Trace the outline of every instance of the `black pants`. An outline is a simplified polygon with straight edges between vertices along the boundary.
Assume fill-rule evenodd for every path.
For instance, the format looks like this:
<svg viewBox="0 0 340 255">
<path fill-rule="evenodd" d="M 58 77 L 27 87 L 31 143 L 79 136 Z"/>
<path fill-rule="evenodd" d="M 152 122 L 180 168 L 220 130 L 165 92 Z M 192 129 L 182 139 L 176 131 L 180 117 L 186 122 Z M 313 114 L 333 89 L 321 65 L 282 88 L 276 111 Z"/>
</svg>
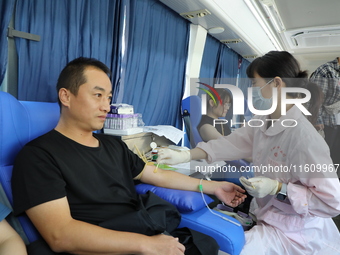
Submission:
<svg viewBox="0 0 340 255">
<path fill-rule="evenodd" d="M 178 237 L 180 242 L 185 246 L 185 255 L 196 255 L 200 254 L 205 255 L 217 255 L 219 250 L 219 246 L 215 240 L 211 237 L 187 228 L 177 229 L 170 234 L 173 236 Z M 43 239 L 40 239 L 28 245 L 27 248 L 28 255 L 72 255 L 68 253 L 56 253 L 52 251 L 48 245 Z"/>
<path fill-rule="evenodd" d="M 140 195 L 139 204 L 137 210 L 108 220 L 99 224 L 99 226 L 109 229 L 120 231 L 124 231 L 138 233 L 150 236 L 165 233 L 175 237 L 178 237 L 180 242 L 186 247 L 185 255 L 218 255 L 219 246 L 215 239 L 214 239 L 208 235 L 186 228 L 178 229 L 181 217 L 175 206 L 157 196 L 151 192 L 149 192 L 143 195 Z M 67 253 L 54 253 L 43 240 L 38 240 L 28 246 L 28 254 L 31 255 L 69 254 Z"/>
</svg>

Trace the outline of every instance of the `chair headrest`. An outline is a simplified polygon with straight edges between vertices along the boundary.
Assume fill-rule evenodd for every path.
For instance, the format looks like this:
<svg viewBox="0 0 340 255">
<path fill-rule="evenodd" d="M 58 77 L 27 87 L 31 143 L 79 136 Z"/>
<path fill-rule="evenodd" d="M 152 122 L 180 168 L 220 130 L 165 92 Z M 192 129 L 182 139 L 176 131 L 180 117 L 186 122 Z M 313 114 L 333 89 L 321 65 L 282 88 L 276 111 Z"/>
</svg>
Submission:
<svg viewBox="0 0 340 255">
<path fill-rule="evenodd" d="M 191 95 L 183 100 L 182 103 L 182 111 L 186 110 L 189 112 L 190 116 L 191 125 L 195 126 L 196 127 L 199 123 L 201 119 L 201 106 L 202 104 L 201 99 L 199 96 L 195 95 Z"/>
<path fill-rule="evenodd" d="M 5 166 L 12 165 L 17 154 L 26 143 L 35 138 L 53 129 L 57 124 L 59 118 L 60 112 L 58 103 L 37 102 L 23 101 L 19 101 L 14 97 L 8 93 L 4 92 L 0 92 L 0 166 Z"/>
</svg>

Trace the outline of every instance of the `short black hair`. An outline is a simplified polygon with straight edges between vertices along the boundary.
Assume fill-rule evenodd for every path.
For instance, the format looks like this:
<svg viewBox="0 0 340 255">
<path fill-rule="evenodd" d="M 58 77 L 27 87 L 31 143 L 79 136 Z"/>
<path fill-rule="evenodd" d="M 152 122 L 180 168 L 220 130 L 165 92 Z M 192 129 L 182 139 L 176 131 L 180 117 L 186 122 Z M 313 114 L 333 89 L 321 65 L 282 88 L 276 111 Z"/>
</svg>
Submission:
<svg viewBox="0 0 340 255">
<path fill-rule="evenodd" d="M 69 90 L 72 94 L 77 95 L 79 88 L 82 84 L 86 83 L 86 78 L 84 75 L 84 70 L 88 67 L 93 67 L 101 70 L 109 76 L 111 76 L 111 72 L 109 68 L 105 64 L 98 60 L 93 58 L 79 57 L 69 62 L 60 73 L 56 87 L 58 93 L 61 88 L 65 88 Z M 61 105 L 60 99 L 58 98 L 59 105 Z"/>
</svg>

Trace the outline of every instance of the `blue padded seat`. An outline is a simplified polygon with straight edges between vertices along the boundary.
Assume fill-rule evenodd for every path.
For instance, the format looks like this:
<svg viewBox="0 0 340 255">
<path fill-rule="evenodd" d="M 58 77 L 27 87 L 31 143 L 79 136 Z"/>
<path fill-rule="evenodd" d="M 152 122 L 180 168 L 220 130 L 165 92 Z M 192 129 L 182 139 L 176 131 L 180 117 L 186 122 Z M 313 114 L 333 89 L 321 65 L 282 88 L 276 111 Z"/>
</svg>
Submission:
<svg viewBox="0 0 340 255">
<path fill-rule="evenodd" d="M 192 95 L 182 100 L 182 112 L 184 120 L 184 121 L 187 131 L 188 138 L 190 142 L 191 148 L 195 148 L 197 144 L 202 141 L 202 139 L 197 128 L 201 120 L 201 107 L 202 103 L 200 97 L 196 95 Z"/>
<path fill-rule="evenodd" d="M 175 190 L 155 186 L 147 184 L 139 184 L 135 187 L 139 194 L 143 194 L 150 190 L 157 195 L 175 205 L 181 213 L 182 218 L 179 227 L 187 227 L 211 236 L 218 242 L 221 250 L 230 254 L 239 254 L 241 251 L 245 242 L 244 233 L 242 228 L 223 219 L 211 213 L 206 207 L 200 193 L 198 192 Z M 239 223 L 237 220 L 224 214 L 214 211 L 214 212 L 235 222 Z M 205 199 L 208 204 L 213 201 L 210 197 L 204 194 Z"/>
<path fill-rule="evenodd" d="M 13 204 L 13 201 L 11 187 L 11 179 L 14 160 L 17 154 L 26 143 L 44 133 L 49 131 L 55 127 L 59 118 L 59 107 L 57 103 L 31 102 L 21 102 L 8 93 L 0 92 L 0 181 L 10 203 Z M 40 236 L 26 215 L 18 217 L 18 219 L 30 243 L 37 240 Z"/>
<path fill-rule="evenodd" d="M 0 181 L 4 189 L 10 203 L 13 203 L 11 187 L 11 177 L 14 160 L 17 154 L 26 143 L 35 138 L 53 129 L 57 124 L 60 114 L 58 103 L 34 102 L 19 101 L 8 93 L 0 92 Z M 166 189 L 149 185 L 149 189 L 153 189 L 154 193 L 160 192 L 159 195 L 170 202 L 188 206 L 189 209 L 182 213 L 182 220 L 179 227 L 188 227 L 207 234 L 216 239 L 222 251 L 235 255 L 239 254 L 245 242 L 243 228 L 228 222 L 212 214 L 202 203 L 201 198 L 199 193 L 184 191 Z M 18 218 L 23 229 L 29 241 L 32 242 L 41 237 L 27 216 L 23 215 Z M 146 192 L 145 190 L 139 192 Z"/>
<path fill-rule="evenodd" d="M 228 222 L 214 215 L 206 208 L 199 210 L 188 213 L 182 213 L 182 219 L 179 227 L 188 227 L 192 229 L 206 234 L 212 236 L 216 240 L 219 245 L 221 250 L 231 255 L 236 254 L 240 254 L 245 242 L 245 240 L 243 228 Z M 221 213 L 216 211 L 215 213 L 219 214 L 236 222 L 239 222 L 233 218 Z"/>
<path fill-rule="evenodd" d="M 221 250 L 230 254 L 240 254 L 241 251 L 245 242 L 243 228 L 224 220 L 217 216 L 212 214 L 206 207 L 200 193 L 191 191 L 175 190 L 159 187 L 147 184 L 139 184 L 135 187 L 139 194 L 143 194 L 150 190 L 157 195 L 175 205 L 182 215 L 182 219 L 179 227 L 187 227 L 214 237 L 217 242 L 220 246 L 220 250 Z M 237 220 L 224 214 L 214 211 L 216 213 L 235 222 L 239 223 Z M 209 196 L 205 195 L 205 199 L 208 204 L 213 201 Z"/>
</svg>

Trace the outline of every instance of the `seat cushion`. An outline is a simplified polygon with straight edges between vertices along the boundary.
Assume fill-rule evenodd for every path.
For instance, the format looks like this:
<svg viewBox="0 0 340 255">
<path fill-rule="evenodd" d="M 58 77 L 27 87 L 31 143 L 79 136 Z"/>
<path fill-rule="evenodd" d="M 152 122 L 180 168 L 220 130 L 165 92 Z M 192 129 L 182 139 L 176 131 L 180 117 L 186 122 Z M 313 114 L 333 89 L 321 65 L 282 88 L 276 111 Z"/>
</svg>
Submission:
<svg viewBox="0 0 340 255">
<path fill-rule="evenodd" d="M 143 194 L 150 190 L 151 191 L 160 197 L 176 206 L 179 212 L 183 213 L 184 212 L 190 212 L 202 209 L 205 205 L 204 200 L 203 202 L 202 196 L 199 192 L 189 191 L 178 190 L 159 187 L 147 184 L 136 184 L 136 190 L 138 194 Z M 204 197 L 208 205 L 214 200 L 208 196 L 204 194 Z"/>
<path fill-rule="evenodd" d="M 221 250 L 231 255 L 239 255 L 245 243 L 245 239 L 244 232 L 242 226 L 238 226 L 223 219 L 213 214 L 206 208 L 201 208 L 203 209 L 187 213 L 182 213 L 182 219 L 179 228 L 183 227 L 187 227 L 192 229 L 206 234 L 212 236 L 216 240 L 219 245 Z M 235 222 L 239 223 L 237 220 L 227 215 L 214 211 L 216 213 Z"/>
</svg>

